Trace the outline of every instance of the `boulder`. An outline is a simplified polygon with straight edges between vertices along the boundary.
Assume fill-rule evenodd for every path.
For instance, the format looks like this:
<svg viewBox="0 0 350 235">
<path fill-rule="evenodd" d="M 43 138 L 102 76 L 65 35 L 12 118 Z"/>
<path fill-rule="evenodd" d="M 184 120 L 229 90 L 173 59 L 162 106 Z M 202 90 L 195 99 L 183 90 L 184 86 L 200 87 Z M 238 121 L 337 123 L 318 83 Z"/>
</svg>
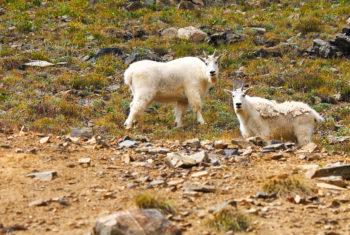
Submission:
<svg viewBox="0 0 350 235">
<path fill-rule="evenodd" d="M 202 42 L 206 39 L 207 35 L 206 33 L 201 30 L 197 28 L 192 26 L 188 26 L 188 27 L 178 29 L 178 35 L 177 33 L 178 38 L 188 40 L 196 43 L 201 42 Z"/>
<path fill-rule="evenodd" d="M 217 33 L 211 34 L 208 38 L 208 43 L 216 46 L 219 45 L 226 44 L 230 44 L 238 42 L 243 40 L 244 38 L 244 36 L 243 35 L 234 33 L 232 30 L 226 30 L 228 31 Z"/>
<path fill-rule="evenodd" d="M 170 28 L 163 29 L 160 33 L 162 37 L 169 38 L 175 38 L 177 37 L 178 29 L 174 27 L 170 27 Z"/>
<path fill-rule="evenodd" d="M 192 10 L 197 9 L 201 9 L 199 8 L 204 7 L 204 2 L 201 0 L 181 0 L 177 7 L 179 9 Z"/>
<path fill-rule="evenodd" d="M 146 209 L 142 210 L 133 210 L 121 211 L 105 216 L 98 218 L 93 229 L 92 234 L 95 235 L 140 235 L 154 235 L 158 234 L 171 235 L 178 235 L 182 234 L 180 230 L 167 219 L 162 213 L 155 209 Z"/>
<path fill-rule="evenodd" d="M 344 179 L 350 179 L 350 164 L 346 164 L 344 165 L 337 165 L 323 168 L 319 169 L 313 171 L 313 174 L 310 174 L 308 175 L 312 178 L 317 178 L 333 176 L 340 176 Z"/>
<path fill-rule="evenodd" d="M 125 57 L 124 62 L 127 65 L 129 65 L 134 62 L 142 60 L 147 60 L 145 59 L 156 61 L 161 61 L 161 58 L 154 52 L 148 49 L 137 49 L 132 52 L 132 53 Z"/>
</svg>

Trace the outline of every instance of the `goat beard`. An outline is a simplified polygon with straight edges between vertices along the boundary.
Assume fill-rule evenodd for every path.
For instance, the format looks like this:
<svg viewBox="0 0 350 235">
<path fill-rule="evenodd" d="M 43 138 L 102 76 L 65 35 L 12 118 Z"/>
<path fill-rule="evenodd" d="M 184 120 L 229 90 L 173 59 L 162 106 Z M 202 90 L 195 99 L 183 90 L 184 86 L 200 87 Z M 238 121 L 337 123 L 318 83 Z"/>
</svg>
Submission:
<svg viewBox="0 0 350 235">
<path fill-rule="evenodd" d="M 210 76 L 209 79 L 209 83 L 214 84 L 216 84 L 217 80 L 217 77 L 215 76 Z"/>
</svg>

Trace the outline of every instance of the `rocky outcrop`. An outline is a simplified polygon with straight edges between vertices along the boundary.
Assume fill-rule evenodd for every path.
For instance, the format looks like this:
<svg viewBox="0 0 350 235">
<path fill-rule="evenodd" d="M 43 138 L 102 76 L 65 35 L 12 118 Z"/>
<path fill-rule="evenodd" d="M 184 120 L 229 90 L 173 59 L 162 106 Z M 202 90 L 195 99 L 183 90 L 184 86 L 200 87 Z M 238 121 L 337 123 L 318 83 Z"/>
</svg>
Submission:
<svg viewBox="0 0 350 235">
<path fill-rule="evenodd" d="M 315 39 L 313 42 L 313 46 L 307 49 L 307 53 L 314 56 L 317 56 L 325 58 L 340 57 L 344 56 L 345 57 L 349 57 L 350 55 L 350 26 L 343 28 L 342 33 L 336 35 L 335 39 L 329 41 L 325 41 L 321 39 Z"/>
</svg>

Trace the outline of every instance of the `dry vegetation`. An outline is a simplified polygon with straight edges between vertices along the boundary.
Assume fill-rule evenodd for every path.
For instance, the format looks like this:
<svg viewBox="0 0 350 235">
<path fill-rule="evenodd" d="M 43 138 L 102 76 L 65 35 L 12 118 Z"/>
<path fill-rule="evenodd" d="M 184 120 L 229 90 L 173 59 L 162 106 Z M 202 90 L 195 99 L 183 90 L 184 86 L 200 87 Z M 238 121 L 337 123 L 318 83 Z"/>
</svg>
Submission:
<svg viewBox="0 0 350 235">
<path fill-rule="evenodd" d="M 179 10 L 174 7 L 160 8 L 159 6 L 147 7 L 131 12 L 124 10 L 125 0 L 102 0 L 90 7 L 87 0 L 61 1 L 50 1 L 0 0 L 1 5 L 6 12 L 0 16 L 0 103 L 0 123 L 3 129 L 19 128 L 23 126 L 40 132 L 67 133 L 72 127 L 85 126 L 89 123 L 94 123 L 95 133 L 117 136 L 128 134 L 122 127 L 128 108 L 130 97 L 129 90 L 122 84 L 122 73 L 126 67 L 121 60 L 113 56 L 100 57 L 95 64 L 83 61 L 83 57 L 91 54 L 104 47 L 119 47 L 130 53 L 135 48 L 140 50 L 150 49 L 160 54 L 169 53 L 176 57 L 201 54 L 202 50 L 212 52 L 215 48 L 207 43 L 194 43 L 177 39 L 167 39 L 159 37 L 158 30 L 169 27 L 202 26 L 212 32 L 230 29 L 247 35 L 243 41 L 229 45 L 223 45 L 216 47 L 223 55 L 221 63 L 221 78 L 218 85 L 211 91 L 204 108 L 204 116 L 209 125 L 203 127 L 197 126 L 191 113 L 186 114 L 184 122 L 186 126 L 179 130 L 173 128 L 174 119 L 171 107 L 154 104 L 133 133 L 148 134 L 154 138 L 181 139 L 193 136 L 212 139 L 217 137 L 238 136 L 238 122 L 232 110 L 230 98 L 223 92 L 223 88 L 232 88 L 233 72 L 243 65 L 246 69 L 246 78 L 241 78 L 254 87 L 251 93 L 280 101 L 293 99 L 309 103 L 327 118 L 327 122 L 321 127 L 316 142 L 322 142 L 329 150 L 349 152 L 350 145 L 327 145 L 327 134 L 338 136 L 350 135 L 350 108 L 347 102 L 328 103 L 333 97 L 340 94 L 349 102 L 350 90 L 350 61 L 344 58 L 334 59 L 310 58 L 287 51 L 280 57 L 257 58 L 251 55 L 262 46 L 255 43 L 258 36 L 273 44 L 287 41 L 296 45 L 301 51 L 312 45 L 312 40 L 317 37 L 328 39 L 341 30 L 350 14 L 350 4 L 346 1 L 232 1 L 236 3 L 225 7 L 212 6 L 201 10 Z M 23 68 L 23 63 L 35 59 L 46 60 L 54 63 L 67 62 L 67 64 L 42 69 L 36 68 Z M 127 30 L 133 33 L 143 29 L 147 36 L 128 40 L 117 35 Z M 267 31 L 263 36 L 254 34 L 247 29 L 252 26 L 264 27 Z M 121 85 L 115 92 L 108 91 L 111 85 Z"/>
</svg>

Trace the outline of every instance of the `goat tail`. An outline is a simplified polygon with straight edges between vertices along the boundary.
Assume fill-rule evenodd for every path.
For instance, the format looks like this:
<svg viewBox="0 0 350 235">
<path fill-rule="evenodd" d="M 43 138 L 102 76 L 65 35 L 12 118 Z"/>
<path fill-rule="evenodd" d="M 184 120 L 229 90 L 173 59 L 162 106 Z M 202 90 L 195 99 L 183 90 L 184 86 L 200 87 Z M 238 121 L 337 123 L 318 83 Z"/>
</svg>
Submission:
<svg viewBox="0 0 350 235">
<path fill-rule="evenodd" d="M 124 73 L 124 83 L 127 85 L 131 88 L 132 86 L 132 72 L 129 67 Z"/>
<path fill-rule="evenodd" d="M 312 109 L 311 113 L 312 113 L 315 119 L 315 121 L 319 123 L 325 121 L 325 119 L 316 111 Z"/>
</svg>

